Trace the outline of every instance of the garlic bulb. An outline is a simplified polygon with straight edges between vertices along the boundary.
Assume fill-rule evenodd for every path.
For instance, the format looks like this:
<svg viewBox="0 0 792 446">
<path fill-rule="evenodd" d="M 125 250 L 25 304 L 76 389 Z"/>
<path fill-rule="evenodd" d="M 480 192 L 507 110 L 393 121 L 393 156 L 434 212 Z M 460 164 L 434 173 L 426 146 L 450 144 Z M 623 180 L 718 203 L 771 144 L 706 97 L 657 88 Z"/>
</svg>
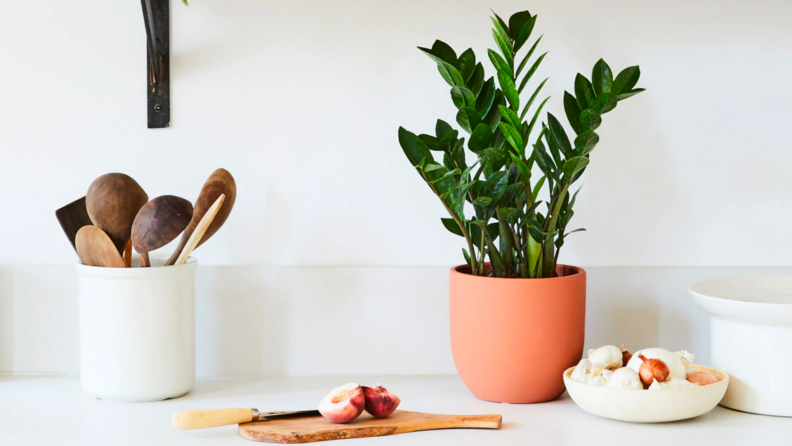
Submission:
<svg viewBox="0 0 792 446">
<path fill-rule="evenodd" d="M 570 379 L 577 382 L 586 383 L 587 381 L 587 376 L 591 369 L 591 362 L 587 359 L 582 359 L 578 364 L 570 375 Z"/>
<path fill-rule="evenodd" d="M 597 375 L 606 369 L 613 369 L 622 367 L 622 352 L 620 348 L 613 345 L 607 345 L 596 349 L 592 349 L 588 351 L 588 358 L 592 365 L 592 374 Z"/>
<path fill-rule="evenodd" d="M 685 379 L 672 378 L 672 379 L 662 383 L 655 381 L 649 386 L 649 390 L 656 390 L 679 389 L 693 387 L 698 387 L 699 384 L 689 382 Z"/>
<path fill-rule="evenodd" d="M 644 388 L 639 376 L 637 372 L 632 369 L 627 367 L 623 367 L 613 371 L 608 380 L 606 387 L 611 388 L 622 389 L 643 390 Z"/>
<path fill-rule="evenodd" d="M 597 375 L 590 374 L 588 375 L 587 384 L 595 386 L 606 387 L 613 373 L 611 370 L 606 369 Z"/>
<path fill-rule="evenodd" d="M 675 379 L 680 379 L 685 380 L 687 373 L 687 369 L 694 359 L 694 355 L 686 351 L 671 352 L 661 348 L 649 348 L 635 352 L 626 366 L 638 372 L 641 366 L 643 361 L 637 357 L 641 354 L 645 357 L 651 359 L 659 359 L 665 363 L 668 367 L 670 372 L 670 378 Z"/>
</svg>

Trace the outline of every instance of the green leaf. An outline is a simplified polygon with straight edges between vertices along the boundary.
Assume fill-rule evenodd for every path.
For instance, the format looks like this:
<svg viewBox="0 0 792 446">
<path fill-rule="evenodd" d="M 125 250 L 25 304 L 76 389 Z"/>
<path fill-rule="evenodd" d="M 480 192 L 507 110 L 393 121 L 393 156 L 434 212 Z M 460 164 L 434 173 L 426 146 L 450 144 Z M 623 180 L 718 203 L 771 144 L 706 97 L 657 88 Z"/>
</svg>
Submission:
<svg viewBox="0 0 792 446">
<path fill-rule="evenodd" d="M 574 230 L 573 230 L 565 234 L 564 233 L 564 237 L 568 236 L 569 235 L 578 232 L 582 232 L 587 230 L 584 228 L 579 228 Z"/>
<path fill-rule="evenodd" d="M 582 156 L 577 156 L 568 159 L 565 163 L 562 170 L 567 181 L 571 183 L 573 179 L 576 174 L 584 169 L 589 163 L 589 158 Z"/>
<path fill-rule="evenodd" d="M 491 62 L 496 69 L 498 73 L 502 73 L 511 74 L 511 68 L 507 61 L 498 53 L 488 48 L 488 54 Z"/>
<path fill-rule="evenodd" d="M 534 145 L 536 157 L 536 162 L 544 174 L 548 177 L 558 182 L 558 177 L 555 171 L 555 166 L 552 160 L 548 154 L 544 146 L 540 140 Z"/>
<path fill-rule="evenodd" d="M 490 110 L 484 118 L 484 123 L 488 124 L 493 131 L 494 132 L 498 127 L 501 117 L 499 112 L 497 106 L 505 103 L 504 99 L 503 94 L 499 89 L 495 89 L 495 96 L 493 100 L 494 107 L 490 107 Z"/>
<path fill-rule="evenodd" d="M 440 218 L 444 226 L 448 231 L 461 237 L 465 237 L 461 229 L 457 223 L 453 218 Z"/>
<path fill-rule="evenodd" d="M 491 76 L 484 84 L 479 94 L 476 99 L 476 108 L 481 116 L 486 116 L 494 102 L 496 91 L 494 80 Z"/>
<path fill-rule="evenodd" d="M 594 130 L 599 127 L 602 121 L 600 113 L 599 113 L 594 110 L 589 108 L 590 109 L 583 110 L 580 115 L 579 120 L 582 128 L 589 130 Z"/>
<path fill-rule="evenodd" d="M 476 64 L 476 58 L 474 53 L 472 49 L 468 49 L 460 55 L 457 64 L 458 70 L 462 76 L 463 80 L 466 82 L 470 79 L 474 72 Z"/>
<path fill-rule="evenodd" d="M 469 266 L 472 266 L 471 261 L 470 255 L 465 248 L 462 248 L 464 258 Z"/>
<path fill-rule="evenodd" d="M 464 87 L 453 87 L 451 90 L 451 96 L 453 102 L 457 108 L 468 107 L 475 108 L 476 99 L 474 94 L 468 89 Z"/>
<path fill-rule="evenodd" d="M 499 219 L 503 220 L 512 225 L 516 224 L 519 218 L 519 209 L 515 208 L 508 207 L 504 207 L 497 210 L 498 215 Z"/>
<path fill-rule="evenodd" d="M 529 181 L 531 177 L 531 170 L 529 166 L 519 157 L 515 153 L 510 153 L 510 155 L 514 164 L 518 169 L 524 181 Z"/>
<path fill-rule="evenodd" d="M 511 108 L 515 110 L 519 109 L 519 94 L 517 91 L 513 81 L 510 77 L 499 71 L 498 76 L 498 80 L 504 95 L 509 102 Z"/>
<path fill-rule="evenodd" d="M 185 5 L 188 5 L 188 0 L 182 0 Z"/>
<path fill-rule="evenodd" d="M 432 46 L 431 53 L 439 57 L 444 61 L 456 67 L 457 63 L 457 58 L 454 50 L 447 44 L 437 39 Z"/>
<path fill-rule="evenodd" d="M 400 126 L 398 132 L 400 144 L 405 154 L 413 166 L 419 165 L 427 156 L 431 161 L 432 157 L 430 151 L 423 142 L 412 133 Z"/>
<path fill-rule="evenodd" d="M 535 186 L 534 187 L 532 191 L 532 199 L 535 203 L 537 199 L 542 187 L 544 184 L 546 180 L 546 176 L 542 176 Z"/>
<path fill-rule="evenodd" d="M 531 67 L 523 79 L 517 92 L 522 92 L 528 81 L 532 76 L 535 72 L 541 63 L 544 58 L 547 54 L 546 52 L 540 56 Z"/>
<path fill-rule="evenodd" d="M 507 38 L 510 34 L 510 30 L 508 25 L 507 24 L 498 14 L 491 10 L 494 16 L 497 20 L 501 28 L 506 32 L 506 33 Z"/>
<path fill-rule="evenodd" d="M 489 197 L 482 196 L 473 200 L 473 204 L 479 206 L 486 208 L 487 207 L 492 203 L 492 199 Z"/>
<path fill-rule="evenodd" d="M 626 99 L 644 91 L 646 90 L 643 88 L 640 88 L 625 92 L 617 95 L 617 101 L 620 101 Z"/>
<path fill-rule="evenodd" d="M 492 132 L 490 128 L 487 124 L 481 123 L 476 126 L 470 138 L 468 145 L 469 149 L 474 153 L 478 153 L 491 145 L 492 139 Z"/>
<path fill-rule="evenodd" d="M 548 126 L 550 134 L 560 150 L 567 158 L 574 156 L 574 154 L 569 140 L 563 127 L 554 115 L 548 112 Z"/>
<path fill-rule="evenodd" d="M 594 66 L 592 73 L 592 84 L 596 95 L 600 95 L 603 93 L 610 92 L 613 84 L 613 75 L 611 69 L 603 59 L 600 59 Z"/>
<path fill-rule="evenodd" d="M 528 111 L 530 107 L 549 78 L 547 78 L 541 82 L 534 92 L 525 106 L 521 114 L 520 119 L 523 120 Z"/>
<path fill-rule="evenodd" d="M 480 154 L 483 171 L 486 177 L 499 170 L 508 162 L 509 156 L 508 151 L 503 148 L 498 148 L 490 147 L 483 150 Z"/>
<path fill-rule="evenodd" d="M 544 106 L 548 101 L 551 98 L 548 96 L 540 105 L 535 112 L 535 113 L 529 125 L 527 130 L 526 135 L 530 135 L 533 130 L 535 124 L 541 111 Z"/>
<path fill-rule="evenodd" d="M 574 143 L 575 145 L 575 152 L 577 155 L 584 156 L 590 153 L 599 141 L 599 137 L 594 131 L 590 130 L 586 130 L 578 135 L 575 139 Z"/>
<path fill-rule="evenodd" d="M 472 76 L 468 79 L 466 83 L 466 87 L 478 96 L 481 90 L 484 83 L 484 70 L 483 66 L 479 61 L 476 65 Z"/>
<path fill-rule="evenodd" d="M 564 94 L 564 107 L 565 111 L 568 121 L 574 130 L 577 135 L 583 132 L 583 129 L 579 121 L 579 117 L 581 110 L 579 106 L 575 97 L 569 93 L 565 91 Z"/>
<path fill-rule="evenodd" d="M 492 173 L 486 180 L 481 192 L 483 195 L 492 198 L 493 202 L 497 202 L 503 195 L 508 182 L 508 176 L 506 171 L 498 171 Z"/>
<path fill-rule="evenodd" d="M 598 96 L 596 105 L 593 108 L 601 114 L 607 113 L 616 107 L 617 103 L 616 97 L 613 93 L 609 92 L 605 92 Z"/>
<path fill-rule="evenodd" d="M 521 120 L 514 111 L 502 105 L 498 107 L 500 112 L 502 116 L 510 125 L 516 129 L 521 128 L 522 124 Z"/>
<path fill-rule="evenodd" d="M 444 136 L 438 140 L 438 146 L 445 151 L 451 151 L 455 146 L 458 142 L 458 130 L 452 130 Z"/>
<path fill-rule="evenodd" d="M 429 150 L 434 151 L 445 151 L 444 147 L 441 147 L 438 140 L 434 136 L 423 134 L 417 136 L 426 146 Z"/>
<path fill-rule="evenodd" d="M 543 36 L 540 36 L 535 42 L 526 54 L 516 70 L 515 77 L 519 77 L 520 74 L 524 68 L 537 47 Z"/>
<path fill-rule="evenodd" d="M 494 38 L 502 54 L 504 59 L 508 65 L 509 69 L 509 74 L 513 70 L 514 62 L 512 54 L 510 48 L 510 44 L 507 44 L 499 34 L 493 29 L 492 32 Z"/>
<path fill-rule="evenodd" d="M 582 74 L 578 73 L 575 79 L 575 92 L 576 98 L 582 111 L 595 105 L 596 97 L 591 83 Z"/>
<path fill-rule="evenodd" d="M 548 130 L 546 125 L 543 124 L 543 128 L 542 133 L 545 137 L 548 147 L 556 166 L 560 169 L 563 164 L 560 154 L 560 149 L 558 144 L 555 140 L 552 135 Z"/>
<path fill-rule="evenodd" d="M 639 66 L 632 66 L 621 71 L 613 82 L 612 92 L 617 95 L 631 90 L 637 83 L 640 77 L 640 70 Z"/>
<path fill-rule="evenodd" d="M 481 122 L 481 117 L 479 113 L 473 108 L 469 107 L 462 107 L 459 111 L 456 117 L 457 121 L 462 128 L 469 133 L 473 133 L 472 132 Z"/>
<path fill-rule="evenodd" d="M 453 87 L 456 86 L 464 86 L 464 81 L 461 75 L 457 69 L 451 65 L 445 62 L 441 62 L 437 64 L 438 70 L 443 78 L 447 83 Z"/>
<path fill-rule="evenodd" d="M 514 14 L 510 19 L 510 31 L 513 35 L 512 37 L 514 41 L 514 52 L 516 53 L 530 37 L 536 21 L 537 16 L 531 17 L 527 10 L 523 12 Z M 512 20 L 516 21 L 512 26 Z"/>
<path fill-rule="evenodd" d="M 500 129 L 507 141 L 514 149 L 518 153 L 522 156 L 524 156 L 524 151 L 525 147 L 524 142 L 520 134 L 514 127 L 509 124 L 505 122 L 501 122 L 499 126 Z"/>
<path fill-rule="evenodd" d="M 435 130 L 436 134 L 436 138 L 440 139 L 444 137 L 454 130 L 447 122 L 440 119 L 437 119 Z"/>
</svg>

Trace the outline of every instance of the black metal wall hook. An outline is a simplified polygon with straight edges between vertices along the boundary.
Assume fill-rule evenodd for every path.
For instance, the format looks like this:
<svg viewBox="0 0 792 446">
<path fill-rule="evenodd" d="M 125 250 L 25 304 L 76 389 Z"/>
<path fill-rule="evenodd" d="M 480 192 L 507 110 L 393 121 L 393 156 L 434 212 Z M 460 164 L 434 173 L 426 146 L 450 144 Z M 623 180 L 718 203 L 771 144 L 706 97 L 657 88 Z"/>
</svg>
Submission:
<svg viewBox="0 0 792 446">
<path fill-rule="evenodd" d="M 167 128 L 170 124 L 170 52 L 169 41 L 170 15 L 169 0 L 141 0 L 147 39 L 147 62 L 148 74 L 147 78 L 148 112 L 148 128 Z"/>
</svg>

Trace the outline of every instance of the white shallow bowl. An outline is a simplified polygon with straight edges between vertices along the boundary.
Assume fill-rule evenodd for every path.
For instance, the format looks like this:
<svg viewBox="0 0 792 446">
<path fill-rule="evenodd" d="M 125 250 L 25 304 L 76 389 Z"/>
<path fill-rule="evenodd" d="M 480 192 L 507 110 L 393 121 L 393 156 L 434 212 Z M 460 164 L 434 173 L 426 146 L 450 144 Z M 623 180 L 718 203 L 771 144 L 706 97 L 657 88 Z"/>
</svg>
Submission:
<svg viewBox="0 0 792 446">
<path fill-rule="evenodd" d="M 595 415 L 620 421 L 642 423 L 655 423 L 675 421 L 697 417 L 711 411 L 723 397 L 729 384 L 729 376 L 725 373 L 706 367 L 694 365 L 694 369 L 710 372 L 721 378 L 719 382 L 705 386 L 677 389 L 655 390 L 633 390 L 608 388 L 590 385 L 571 380 L 570 375 L 575 367 L 567 369 L 563 375 L 567 391 L 575 403 L 584 410 Z"/>
</svg>

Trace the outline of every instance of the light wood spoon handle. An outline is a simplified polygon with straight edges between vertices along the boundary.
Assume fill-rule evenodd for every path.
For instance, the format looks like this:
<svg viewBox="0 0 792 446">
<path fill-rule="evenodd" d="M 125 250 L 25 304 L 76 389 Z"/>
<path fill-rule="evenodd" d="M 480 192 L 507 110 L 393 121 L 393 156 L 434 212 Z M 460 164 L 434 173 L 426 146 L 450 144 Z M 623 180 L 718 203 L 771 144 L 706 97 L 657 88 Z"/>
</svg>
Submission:
<svg viewBox="0 0 792 446">
<path fill-rule="evenodd" d="M 175 263 L 175 265 L 180 265 L 185 263 L 189 256 L 199 243 L 204 234 L 211 224 L 218 211 L 222 205 L 225 198 L 225 194 L 221 194 L 212 206 L 207 211 L 188 240 L 184 248 Z"/>
<path fill-rule="evenodd" d="M 181 411 L 173 415 L 172 420 L 172 425 L 179 429 L 186 430 L 199 429 L 245 423 L 253 421 L 254 413 L 254 409 L 211 409 L 209 410 L 191 410 Z"/>
</svg>

